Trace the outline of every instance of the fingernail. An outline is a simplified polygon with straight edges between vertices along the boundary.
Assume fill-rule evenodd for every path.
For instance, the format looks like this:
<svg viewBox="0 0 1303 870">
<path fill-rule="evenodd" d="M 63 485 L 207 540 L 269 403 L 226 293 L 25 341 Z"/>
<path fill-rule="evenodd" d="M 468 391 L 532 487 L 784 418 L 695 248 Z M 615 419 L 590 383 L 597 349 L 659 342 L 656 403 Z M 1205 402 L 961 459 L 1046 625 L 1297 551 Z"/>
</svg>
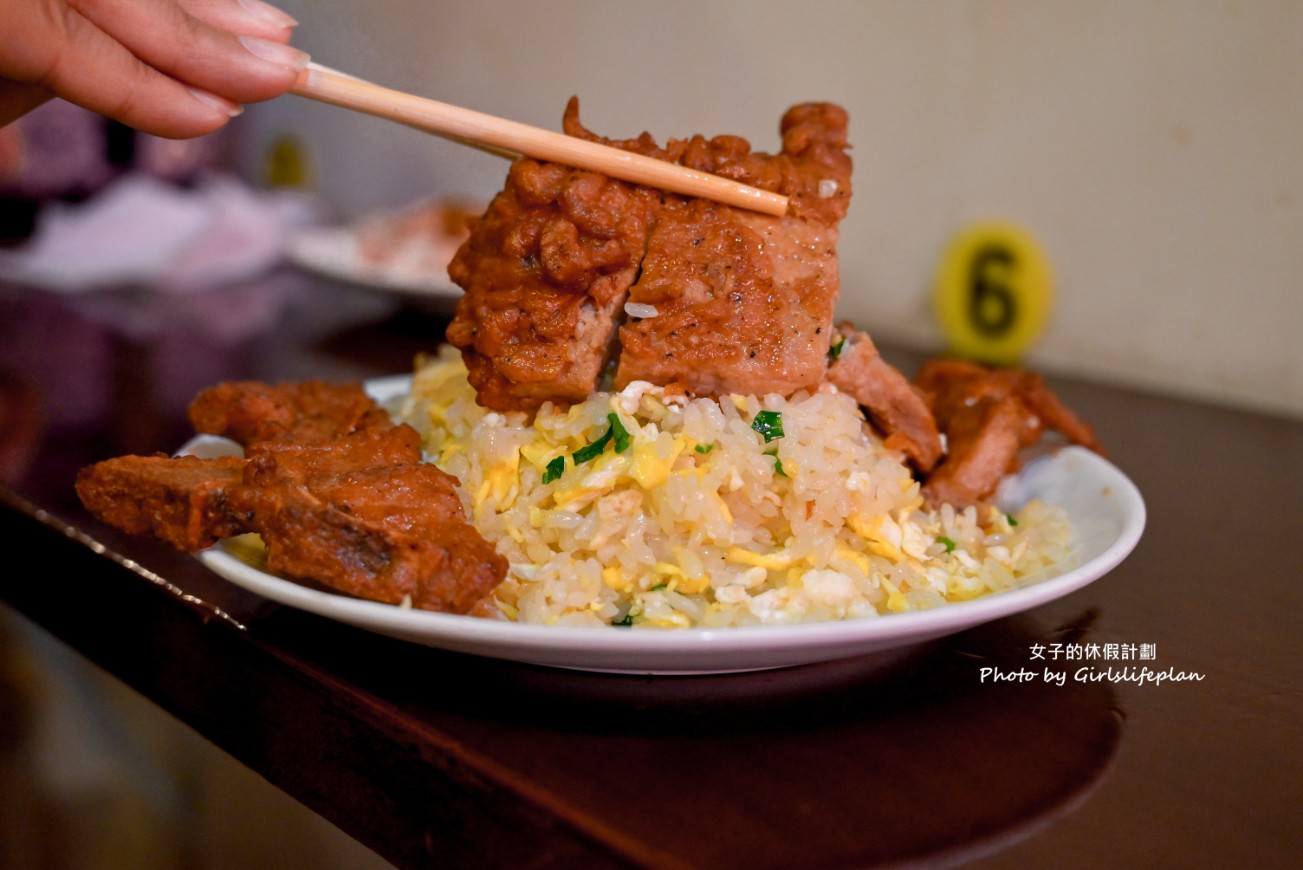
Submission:
<svg viewBox="0 0 1303 870">
<path fill-rule="evenodd" d="M 208 107 L 216 109 L 229 117 L 234 117 L 239 115 L 244 111 L 243 107 L 211 93 L 193 87 L 188 89 L 194 98 Z"/>
<path fill-rule="evenodd" d="M 292 46 L 252 36 L 242 35 L 238 38 L 250 53 L 263 60 L 298 71 L 303 70 L 311 60 L 308 54 Z"/>
<path fill-rule="evenodd" d="M 282 10 L 262 0 L 239 0 L 241 7 L 253 17 L 284 28 L 293 28 L 299 23 L 295 18 Z"/>
</svg>

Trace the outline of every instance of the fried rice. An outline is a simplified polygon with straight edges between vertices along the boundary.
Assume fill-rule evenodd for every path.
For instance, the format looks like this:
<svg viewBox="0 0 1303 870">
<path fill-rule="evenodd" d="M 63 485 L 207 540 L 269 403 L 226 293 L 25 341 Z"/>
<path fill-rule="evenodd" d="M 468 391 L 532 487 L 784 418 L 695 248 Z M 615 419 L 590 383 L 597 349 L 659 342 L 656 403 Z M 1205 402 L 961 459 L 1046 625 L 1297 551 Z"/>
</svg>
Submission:
<svg viewBox="0 0 1303 870">
<path fill-rule="evenodd" d="M 509 575 L 496 592 L 496 604 L 506 618 L 536 624 L 649 628 L 707 628 L 864 618 L 936 607 L 1024 585 L 1072 559 L 1072 532 L 1062 509 L 1035 501 L 1020 507 L 1015 516 L 990 505 L 927 510 L 908 466 L 871 431 L 853 399 L 832 389 L 791 396 L 693 398 L 642 382 L 618 392 L 600 392 L 569 408 L 546 405 L 535 414 L 491 412 L 478 405 L 459 355 L 448 347 L 420 361 L 396 415 L 422 433 L 428 459 L 461 480 L 461 494 L 471 521 L 510 563 Z"/>
</svg>

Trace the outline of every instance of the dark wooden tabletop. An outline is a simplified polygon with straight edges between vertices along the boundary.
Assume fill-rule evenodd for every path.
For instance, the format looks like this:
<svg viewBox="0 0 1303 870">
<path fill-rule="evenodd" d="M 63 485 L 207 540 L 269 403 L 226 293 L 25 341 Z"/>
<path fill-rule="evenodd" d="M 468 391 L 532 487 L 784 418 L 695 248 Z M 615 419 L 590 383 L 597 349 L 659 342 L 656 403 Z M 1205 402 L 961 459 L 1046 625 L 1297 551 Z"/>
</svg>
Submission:
<svg viewBox="0 0 1303 870">
<path fill-rule="evenodd" d="M 388 639 L 268 602 L 229 585 L 188 556 L 102 528 L 79 509 L 70 485 L 79 466 L 113 455 L 175 449 L 189 434 L 182 414 L 192 393 L 223 378 L 362 378 L 408 371 L 415 353 L 436 347 L 443 324 L 439 312 L 286 272 L 245 287 L 187 294 L 117 293 L 75 298 L 0 288 L 0 472 L 0 541 L 7 556 L 0 599 L 397 866 L 805 868 L 899 865 L 999 867 L 1282 867 L 1303 865 L 1303 704 L 1300 659 L 1301 577 L 1293 547 L 1303 536 L 1303 423 L 1106 386 L 1052 378 L 1061 395 L 1097 428 L 1114 462 L 1135 481 L 1148 503 L 1148 530 L 1130 558 L 1101 580 L 1052 604 L 900 653 L 756 673 L 686 677 L 627 676 L 564 671 L 450 653 Z M 1062 655 L 1095 644 L 1131 659 L 1073 660 Z M 1027 681 L 981 681 L 984 666 L 1038 674 Z M 1140 664 L 1175 677 L 1160 684 L 1133 679 Z"/>
</svg>

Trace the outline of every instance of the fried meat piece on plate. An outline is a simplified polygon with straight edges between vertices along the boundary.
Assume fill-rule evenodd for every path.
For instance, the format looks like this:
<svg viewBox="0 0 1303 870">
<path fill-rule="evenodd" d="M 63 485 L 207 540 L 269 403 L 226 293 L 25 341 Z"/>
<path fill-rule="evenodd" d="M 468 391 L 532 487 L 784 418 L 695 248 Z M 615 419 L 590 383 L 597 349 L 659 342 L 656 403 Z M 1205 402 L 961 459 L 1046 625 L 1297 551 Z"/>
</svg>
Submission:
<svg viewBox="0 0 1303 870">
<path fill-rule="evenodd" d="M 751 151 L 746 140 L 729 135 L 670 143 L 670 160 L 790 197 L 789 213 L 779 219 L 706 200 L 667 195 L 651 232 L 639 279 L 629 293 L 629 318 L 620 330 L 621 351 L 616 377 L 617 388 L 639 380 L 660 384 L 680 383 L 695 395 L 792 393 L 803 388 L 815 388 L 823 378 L 840 281 L 836 248 L 839 226 L 850 201 L 851 160 L 846 153 L 847 116 L 843 110 L 828 103 L 795 105 L 781 119 L 783 151 L 775 156 Z"/>
<path fill-rule="evenodd" d="M 184 551 L 193 552 L 210 546 L 220 539 L 248 531 L 247 519 L 238 503 L 238 495 L 243 483 L 243 460 L 237 457 L 205 459 L 187 456 L 173 458 L 161 454 L 153 456 L 124 456 L 102 461 L 80 470 L 76 482 L 76 491 L 84 506 L 99 519 L 130 534 L 157 537 Z"/>
<path fill-rule="evenodd" d="M 461 351 L 480 404 L 498 410 L 534 410 L 547 401 L 578 402 L 594 391 L 608 357 L 627 292 L 636 277 L 660 194 L 592 172 L 521 158 L 511 166 L 505 187 L 493 200 L 449 265 L 450 278 L 465 291 L 446 336 Z M 573 99 L 568 114 L 578 112 Z"/>
<path fill-rule="evenodd" d="M 793 106 L 782 119 L 783 151 L 777 155 L 753 153 L 745 140 L 734 136 L 672 140 L 662 149 L 646 132 L 636 139 L 609 140 L 584 129 L 572 98 L 563 121 L 566 134 L 733 179 L 790 197 L 789 215 L 774 218 L 704 200 L 674 196 L 591 173 L 526 159 L 513 163 L 507 182 L 450 265 L 450 276 L 465 292 L 446 337 L 461 350 L 480 404 L 499 410 L 535 410 L 545 402 L 579 402 L 596 389 L 619 334 L 618 388 L 636 380 L 680 384 L 695 394 L 794 392 L 822 380 L 839 281 L 835 246 L 850 194 L 851 161 L 846 152 L 846 114 L 826 102 Z"/>
<path fill-rule="evenodd" d="M 317 456 L 307 470 L 299 465 L 303 456 L 274 451 L 249 459 L 245 492 L 254 527 L 266 544 L 269 571 L 313 580 L 338 591 L 375 601 L 435 611 L 466 613 L 476 608 L 505 577 L 506 561 L 465 519 L 453 478 L 429 464 L 407 464 L 331 470 Z"/>
<path fill-rule="evenodd" d="M 920 472 L 930 472 L 942 455 L 942 444 L 934 416 L 921 392 L 896 368 L 882 358 L 869 335 L 845 323 L 837 327 L 841 342 L 837 356 L 828 366 L 827 381 L 854 398 L 865 411 L 877 429 L 885 435 L 885 445 L 904 454 Z"/>
<path fill-rule="evenodd" d="M 204 390 L 192 400 L 188 410 L 189 419 L 197 432 L 226 437 L 246 447 L 257 443 L 278 440 L 305 442 L 330 440 L 370 427 L 388 428 L 395 424 L 358 383 L 336 384 L 310 380 L 277 384 L 250 381 L 226 382 Z"/>
<path fill-rule="evenodd" d="M 1016 369 L 995 369 L 962 360 L 935 359 L 923 365 L 915 381 L 926 396 L 946 439 L 947 454 L 924 482 L 923 493 L 930 505 L 949 503 L 961 506 L 977 503 L 991 496 L 1004 476 L 1018 469 L 1018 451 L 1037 442 L 1046 428 L 1059 431 L 1068 441 L 1102 453 L 1093 431 L 1056 397 L 1039 375 Z"/>
<path fill-rule="evenodd" d="M 332 440 L 303 442 L 281 440 L 258 442 L 247 448 L 245 452 L 250 459 L 273 455 L 279 458 L 281 466 L 304 483 L 310 482 L 316 476 L 337 474 L 344 471 L 387 466 L 417 464 L 423 460 L 420 436 L 410 425 L 400 425 L 387 428 L 374 427 Z"/>
<path fill-rule="evenodd" d="M 202 549 L 225 537 L 256 531 L 264 539 L 269 570 L 312 581 L 356 597 L 429 610 L 490 615 L 486 599 L 506 574 L 506 562 L 466 519 L 453 477 L 422 461 L 420 435 L 408 425 L 395 425 L 358 385 L 333 386 L 315 382 L 272 385 L 243 382 L 219 385 L 199 395 L 191 406 L 192 421 L 202 431 L 231 438 L 245 445 L 245 457 L 121 457 L 89 467 L 79 476 L 78 493 L 89 510 L 106 522 L 134 534 L 152 534 L 187 552 Z"/>
</svg>

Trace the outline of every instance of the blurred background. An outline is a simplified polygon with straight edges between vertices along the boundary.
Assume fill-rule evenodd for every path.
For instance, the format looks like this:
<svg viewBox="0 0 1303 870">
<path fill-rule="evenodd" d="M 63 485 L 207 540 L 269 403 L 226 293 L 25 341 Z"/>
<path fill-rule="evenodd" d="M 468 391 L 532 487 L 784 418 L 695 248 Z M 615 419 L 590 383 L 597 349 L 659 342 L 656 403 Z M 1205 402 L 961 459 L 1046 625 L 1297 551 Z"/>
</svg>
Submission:
<svg viewBox="0 0 1303 870">
<path fill-rule="evenodd" d="M 843 269 L 842 312 L 883 339 L 929 348 L 942 341 L 930 303 L 932 282 L 946 246 L 967 224 L 993 218 L 1012 220 L 1034 236 L 1050 262 L 1057 292 L 1050 325 L 1026 358 L 1033 366 L 1299 416 L 1303 409 L 1303 194 L 1303 5 L 1289 0 L 948 0 L 818 0 L 797 4 L 757 0 L 671 0 L 650 4 L 569 1 L 527 4 L 485 0 L 473 4 L 379 0 L 365 4 L 288 0 L 282 5 L 302 22 L 295 41 L 317 61 L 388 86 L 555 130 L 568 97 L 579 95 L 584 123 L 599 134 L 623 138 L 647 130 L 659 140 L 696 134 L 743 134 L 759 150 L 778 150 L 778 118 L 791 103 L 824 99 L 842 104 L 851 114 L 855 192 L 839 250 Z M 346 215 L 403 202 L 422 192 L 489 196 L 502 185 L 502 160 L 383 122 L 288 97 L 249 111 L 245 170 L 258 173 L 274 145 L 290 135 L 302 144 L 321 192 Z"/>
<path fill-rule="evenodd" d="M 1048 323 L 1021 361 L 1039 370 L 1296 418 L 1303 413 L 1303 39 L 1303 4 L 1290 0 L 806 0 L 665 0 L 655 3 L 392 0 L 284 0 L 279 4 L 301 21 L 294 41 L 319 62 L 384 85 L 555 130 L 568 97 L 578 95 L 585 126 L 609 137 L 738 134 L 765 152 L 779 149 L 778 118 L 793 103 L 820 99 L 842 104 L 850 114 L 855 192 L 839 248 L 843 273 L 840 312 L 886 344 L 930 353 L 948 346 L 934 307 L 934 285 L 949 244 L 972 224 L 998 219 L 1023 229 L 1048 260 L 1055 294 Z M 302 292 L 279 265 L 304 228 L 348 226 L 428 200 L 486 201 L 503 185 L 504 160 L 386 122 L 289 96 L 250 108 L 218 137 L 185 144 L 135 137 L 54 103 L 0 133 L 0 167 L 19 167 L 0 200 L 0 375 L 40 382 L 61 401 L 44 409 L 45 445 L 143 392 L 120 372 L 150 348 L 154 389 L 178 409 L 219 371 L 278 352 L 263 336 Z M 0 617 L 0 805 L 0 866 L 367 866 L 375 857 L 23 621 Z M 52 215 L 99 205 L 94 232 L 72 221 L 63 248 L 40 234 Z M 128 412 L 113 444 L 178 443 L 185 433 L 142 432 Z M 357 295 L 361 315 L 384 307 L 373 295 Z M 18 405 L 24 391 L 16 385 L 0 398 Z M 311 305 L 295 328 L 313 329 Z"/>
<path fill-rule="evenodd" d="M 555 130 L 567 100 L 577 94 L 586 126 L 616 139 L 648 131 L 659 141 L 696 134 L 742 134 L 759 150 L 776 151 L 780 115 L 795 102 L 827 99 L 849 109 L 856 190 L 840 247 L 843 275 L 841 312 L 883 341 L 931 351 L 946 345 L 933 307 L 933 283 L 948 244 L 976 221 L 1007 220 L 1028 234 L 1049 263 L 1054 294 L 1049 322 L 1022 360 L 1036 368 L 1294 416 L 1303 415 L 1303 345 L 1293 339 L 1303 320 L 1303 158 L 1303 6 L 1290 0 L 948 0 L 814 0 L 803 5 L 755 0 L 666 0 L 653 5 L 572 0 L 542 3 L 289 0 L 281 4 L 302 22 L 294 40 L 319 62 L 387 86 Z M 222 135 L 201 143 L 108 142 L 110 161 L 124 153 L 154 176 L 178 175 L 197 163 L 230 167 L 249 183 L 293 188 L 315 196 L 315 220 L 345 222 L 424 199 L 450 197 L 482 203 L 501 187 L 507 165 L 501 158 L 376 119 L 289 96 L 251 108 Z M 51 147 L 69 161 L 88 160 L 75 118 L 57 126 L 42 116 L 26 119 L 26 142 L 0 145 L 28 150 L 27 193 L 49 194 Z M 266 265 L 284 233 L 258 232 L 223 251 L 250 273 Z M 84 168 L 59 193 L 93 191 L 113 167 Z"/>
</svg>

